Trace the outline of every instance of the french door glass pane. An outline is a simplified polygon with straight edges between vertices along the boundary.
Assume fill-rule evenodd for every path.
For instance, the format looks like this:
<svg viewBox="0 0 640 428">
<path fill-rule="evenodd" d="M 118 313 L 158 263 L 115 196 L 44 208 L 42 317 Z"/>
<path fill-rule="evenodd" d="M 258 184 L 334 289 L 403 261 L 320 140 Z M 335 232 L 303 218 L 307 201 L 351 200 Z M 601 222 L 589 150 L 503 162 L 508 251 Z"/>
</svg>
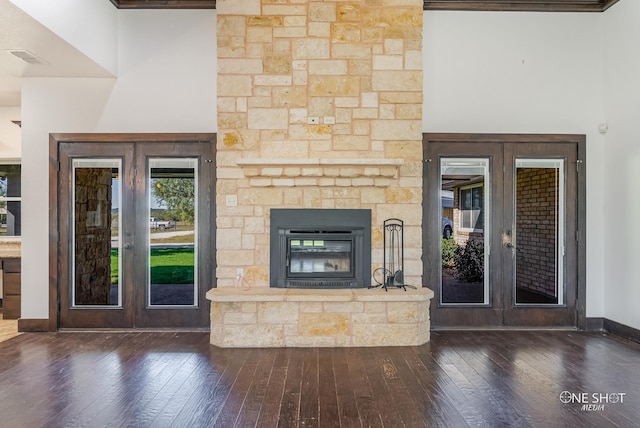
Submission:
<svg viewBox="0 0 640 428">
<path fill-rule="evenodd" d="M 72 301 L 74 307 L 122 307 L 121 259 L 120 254 L 121 217 L 119 211 L 121 204 L 121 159 L 73 159 L 73 224 L 72 231 L 73 237 L 72 270 Z"/>
<path fill-rule="evenodd" d="M 515 177 L 515 230 L 512 250 L 515 254 L 515 278 L 514 283 L 516 304 L 563 304 L 563 294 L 564 214 L 565 210 L 564 191 L 564 159 L 517 159 Z"/>
<path fill-rule="evenodd" d="M 21 164 L 0 164 L 0 237 L 17 237 L 21 236 Z"/>
<path fill-rule="evenodd" d="M 440 208 L 443 229 L 440 248 L 441 260 L 441 304 L 461 305 L 489 304 L 489 282 L 485 267 L 488 266 L 489 246 L 485 236 L 490 236 L 486 220 L 490 197 L 489 158 L 442 158 L 440 164 L 440 187 L 441 191 Z"/>
<path fill-rule="evenodd" d="M 149 207 L 149 244 L 148 253 L 149 279 L 147 293 L 149 306 L 197 306 L 197 241 L 196 237 L 197 211 L 197 159 L 187 158 L 150 158 L 149 163 L 148 183 Z"/>
</svg>

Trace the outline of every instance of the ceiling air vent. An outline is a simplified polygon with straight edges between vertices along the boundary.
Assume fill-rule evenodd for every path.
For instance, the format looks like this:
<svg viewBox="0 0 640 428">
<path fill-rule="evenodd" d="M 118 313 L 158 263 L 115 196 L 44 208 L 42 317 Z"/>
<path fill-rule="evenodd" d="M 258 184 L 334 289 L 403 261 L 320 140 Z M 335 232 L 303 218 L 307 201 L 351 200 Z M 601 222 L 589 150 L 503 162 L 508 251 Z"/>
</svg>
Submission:
<svg viewBox="0 0 640 428">
<path fill-rule="evenodd" d="M 8 50 L 9 53 L 25 62 L 29 64 L 46 64 L 46 62 L 29 51 L 21 49 L 15 50 Z"/>
</svg>

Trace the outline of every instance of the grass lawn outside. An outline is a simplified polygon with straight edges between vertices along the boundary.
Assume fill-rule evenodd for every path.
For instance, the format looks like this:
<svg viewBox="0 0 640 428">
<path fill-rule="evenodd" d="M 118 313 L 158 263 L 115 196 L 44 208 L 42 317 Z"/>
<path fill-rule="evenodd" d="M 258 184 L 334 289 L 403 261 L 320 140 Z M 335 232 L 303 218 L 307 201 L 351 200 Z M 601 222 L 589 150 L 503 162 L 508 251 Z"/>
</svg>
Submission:
<svg viewBox="0 0 640 428">
<path fill-rule="evenodd" d="M 166 243 L 179 244 L 194 244 L 194 234 L 190 234 L 188 235 L 183 235 L 175 236 L 171 237 L 157 238 L 152 235 L 150 239 L 152 244 Z"/>
<path fill-rule="evenodd" d="M 150 260 L 151 272 L 151 284 L 194 284 L 194 267 L 195 263 L 194 256 L 194 248 L 152 248 Z M 117 283 L 118 277 L 118 249 L 111 249 L 111 283 Z"/>
</svg>

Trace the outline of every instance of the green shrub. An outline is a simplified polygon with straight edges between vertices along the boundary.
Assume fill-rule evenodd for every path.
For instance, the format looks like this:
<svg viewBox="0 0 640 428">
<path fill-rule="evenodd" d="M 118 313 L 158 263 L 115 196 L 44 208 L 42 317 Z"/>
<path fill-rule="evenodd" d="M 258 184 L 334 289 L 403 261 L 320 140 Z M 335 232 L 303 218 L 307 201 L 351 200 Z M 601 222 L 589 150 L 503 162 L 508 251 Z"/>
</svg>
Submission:
<svg viewBox="0 0 640 428">
<path fill-rule="evenodd" d="M 442 238 L 441 241 L 442 255 L 441 260 L 442 258 L 442 269 L 450 269 L 454 268 L 455 264 L 454 262 L 456 250 L 459 246 L 454 239 L 448 239 Z"/>
<path fill-rule="evenodd" d="M 455 271 L 456 278 L 463 282 L 479 282 L 483 281 L 484 275 L 484 246 L 482 241 L 476 240 L 470 240 L 463 246 L 459 246 L 455 251 L 454 263 L 456 272 Z"/>
</svg>

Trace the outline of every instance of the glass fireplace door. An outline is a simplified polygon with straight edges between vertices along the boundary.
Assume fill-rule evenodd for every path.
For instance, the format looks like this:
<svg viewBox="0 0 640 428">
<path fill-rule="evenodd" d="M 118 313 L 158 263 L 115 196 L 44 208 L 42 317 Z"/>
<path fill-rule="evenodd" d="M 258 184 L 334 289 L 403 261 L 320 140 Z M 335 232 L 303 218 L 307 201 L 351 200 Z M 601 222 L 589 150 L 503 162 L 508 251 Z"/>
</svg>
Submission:
<svg viewBox="0 0 640 428">
<path fill-rule="evenodd" d="M 289 239 L 289 274 L 294 276 L 297 275 L 309 275 L 313 276 L 317 274 L 333 276 L 351 276 L 353 271 L 352 266 L 353 259 L 352 254 L 352 241 L 347 240 L 303 239 Z"/>
</svg>

